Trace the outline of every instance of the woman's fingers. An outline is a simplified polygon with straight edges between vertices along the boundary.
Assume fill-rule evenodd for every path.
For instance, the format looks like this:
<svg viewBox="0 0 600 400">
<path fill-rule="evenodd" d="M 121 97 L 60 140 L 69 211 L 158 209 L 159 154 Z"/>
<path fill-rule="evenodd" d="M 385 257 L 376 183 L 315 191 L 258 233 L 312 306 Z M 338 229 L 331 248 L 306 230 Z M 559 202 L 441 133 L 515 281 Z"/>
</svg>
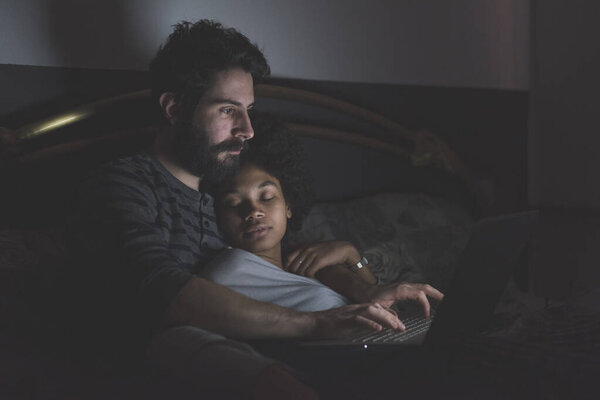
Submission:
<svg viewBox="0 0 600 400">
<path fill-rule="evenodd" d="M 317 254 L 312 253 L 307 255 L 306 255 L 299 270 L 298 274 L 305 276 L 314 277 L 314 272 L 310 273 L 316 268 L 318 268 L 321 263 L 319 258 Z"/>
<path fill-rule="evenodd" d="M 303 269 L 303 265 L 305 260 L 306 259 L 308 254 L 308 249 L 303 249 L 305 250 L 299 250 L 294 253 L 296 253 L 294 259 L 292 259 L 287 268 L 288 272 L 291 272 L 297 274 Z"/>
<path fill-rule="evenodd" d="M 329 265 L 342 264 L 347 263 L 349 258 L 353 260 L 360 258 L 356 249 L 350 243 L 342 241 L 325 241 L 303 246 L 290 253 L 286 259 L 285 267 L 287 271 L 301 275 L 312 277 L 318 270 Z"/>
<path fill-rule="evenodd" d="M 296 260 L 300 252 L 300 250 L 295 250 L 289 254 L 286 258 L 285 268 L 288 270 L 292 267 L 291 266 Z"/>
<path fill-rule="evenodd" d="M 309 255 L 305 252 L 303 252 L 297 268 L 295 272 L 296 274 L 300 275 L 304 275 L 304 272 L 311 261 L 311 256 Z"/>
<path fill-rule="evenodd" d="M 309 248 L 302 251 L 297 254 L 295 258 L 290 264 L 287 271 L 300 275 L 305 276 L 314 276 L 314 272 L 319 269 L 325 266 L 324 261 L 317 252 Z M 314 271 L 313 275 L 309 275 L 307 271 Z"/>
</svg>

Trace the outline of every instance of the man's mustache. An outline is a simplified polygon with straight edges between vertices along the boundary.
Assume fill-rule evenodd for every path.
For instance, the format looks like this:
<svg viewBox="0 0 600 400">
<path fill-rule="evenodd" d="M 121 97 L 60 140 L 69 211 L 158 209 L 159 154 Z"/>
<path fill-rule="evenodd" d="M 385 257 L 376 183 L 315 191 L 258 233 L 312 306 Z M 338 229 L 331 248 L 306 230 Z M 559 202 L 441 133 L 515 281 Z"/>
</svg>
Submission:
<svg viewBox="0 0 600 400">
<path fill-rule="evenodd" d="M 212 146 L 211 147 L 211 153 L 218 153 L 226 151 L 241 151 L 246 150 L 248 146 L 246 141 L 239 139 L 232 139 L 225 141 Z"/>
</svg>

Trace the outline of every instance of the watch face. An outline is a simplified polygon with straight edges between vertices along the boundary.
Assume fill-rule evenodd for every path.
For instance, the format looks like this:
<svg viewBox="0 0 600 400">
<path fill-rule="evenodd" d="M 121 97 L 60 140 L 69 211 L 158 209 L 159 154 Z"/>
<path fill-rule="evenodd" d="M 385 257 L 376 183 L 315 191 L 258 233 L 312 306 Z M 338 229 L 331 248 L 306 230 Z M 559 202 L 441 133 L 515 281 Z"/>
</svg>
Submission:
<svg viewBox="0 0 600 400">
<path fill-rule="evenodd" d="M 355 264 L 351 267 L 349 268 L 354 272 L 356 272 L 368 264 L 368 259 L 367 261 L 366 257 L 362 256 L 360 261 Z"/>
</svg>

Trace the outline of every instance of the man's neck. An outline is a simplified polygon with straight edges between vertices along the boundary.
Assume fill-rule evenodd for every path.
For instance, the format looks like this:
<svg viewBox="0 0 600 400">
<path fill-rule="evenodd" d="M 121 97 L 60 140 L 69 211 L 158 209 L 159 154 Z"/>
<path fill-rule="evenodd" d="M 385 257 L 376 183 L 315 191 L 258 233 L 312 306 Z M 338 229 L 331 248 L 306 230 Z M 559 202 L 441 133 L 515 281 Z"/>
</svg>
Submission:
<svg viewBox="0 0 600 400">
<path fill-rule="evenodd" d="M 184 168 L 172 160 L 172 158 L 167 156 L 164 154 L 157 153 L 156 156 L 158 160 L 173 176 L 179 180 L 184 184 L 193 190 L 198 191 L 201 178 L 190 173 Z"/>
<path fill-rule="evenodd" d="M 168 141 L 164 140 L 164 137 L 160 131 L 153 145 L 153 150 L 156 157 L 161 164 L 176 178 L 184 184 L 195 191 L 199 191 L 199 185 L 202 178 L 191 173 L 180 164 L 173 155 L 172 147 Z"/>
</svg>

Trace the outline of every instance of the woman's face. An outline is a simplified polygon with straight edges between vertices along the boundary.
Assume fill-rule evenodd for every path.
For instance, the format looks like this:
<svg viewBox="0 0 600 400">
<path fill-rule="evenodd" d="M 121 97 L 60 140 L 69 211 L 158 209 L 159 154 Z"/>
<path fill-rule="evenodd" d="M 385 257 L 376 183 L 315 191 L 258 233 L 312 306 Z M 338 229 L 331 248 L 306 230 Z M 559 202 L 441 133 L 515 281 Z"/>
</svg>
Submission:
<svg viewBox="0 0 600 400">
<path fill-rule="evenodd" d="M 287 225 L 287 220 L 292 214 L 285 201 L 279 180 L 261 168 L 251 164 L 245 164 L 231 181 L 223 186 L 217 199 L 217 214 L 219 227 L 231 246 L 249 251 L 257 255 L 281 260 L 281 250 L 280 243 L 286 231 Z"/>
</svg>

